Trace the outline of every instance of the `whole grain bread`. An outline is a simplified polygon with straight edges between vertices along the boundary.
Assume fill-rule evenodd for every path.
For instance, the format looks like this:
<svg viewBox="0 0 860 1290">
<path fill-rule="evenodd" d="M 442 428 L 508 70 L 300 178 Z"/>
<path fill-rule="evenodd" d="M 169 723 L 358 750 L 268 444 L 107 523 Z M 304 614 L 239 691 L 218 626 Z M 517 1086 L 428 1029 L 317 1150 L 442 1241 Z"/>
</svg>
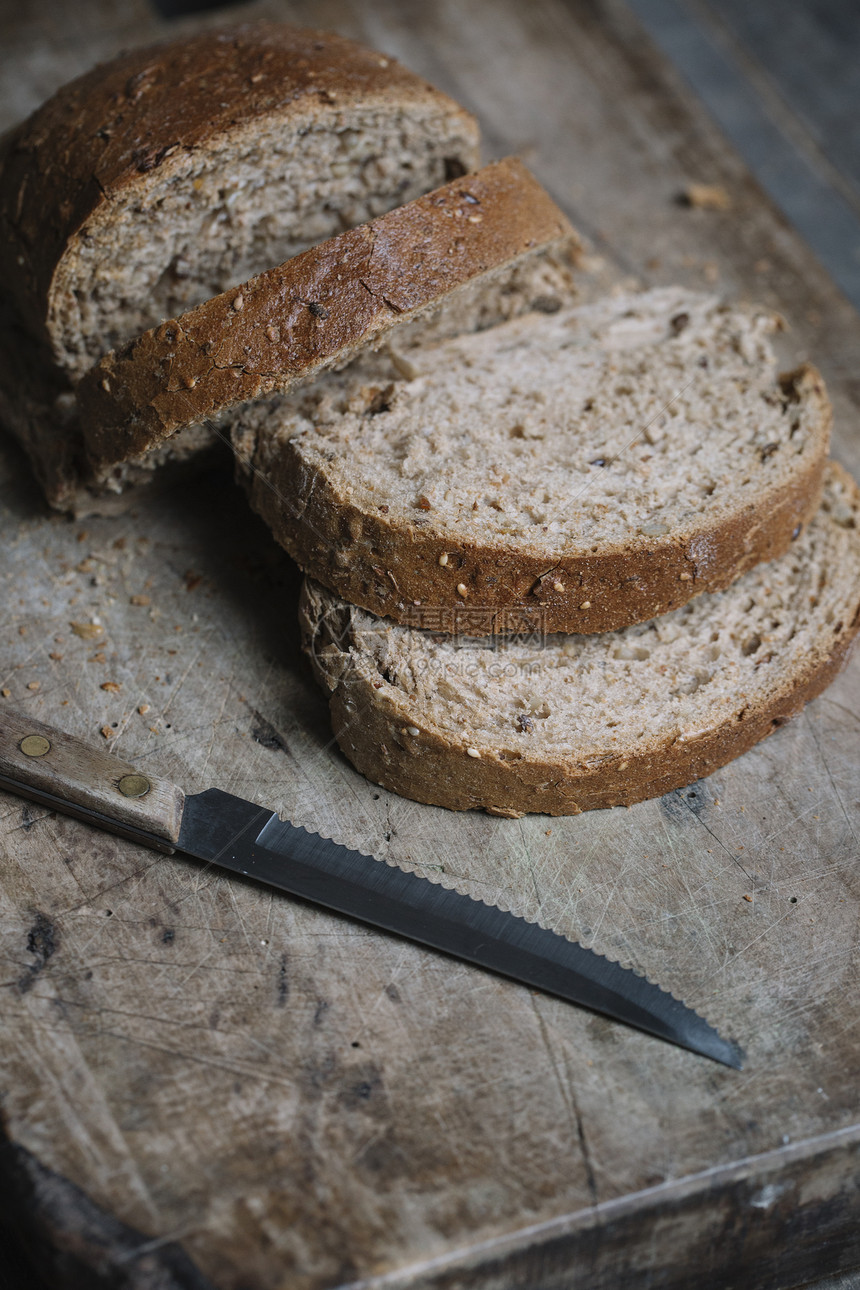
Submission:
<svg viewBox="0 0 860 1290">
<path fill-rule="evenodd" d="M 444 631 L 467 613 L 473 635 L 518 629 L 523 623 L 549 631 L 596 632 L 615 629 L 669 611 L 701 592 L 725 587 L 751 565 L 782 553 L 817 506 L 832 414 L 822 380 L 810 366 L 780 377 L 767 335 L 779 322 L 767 311 L 728 308 L 713 296 L 667 288 L 517 319 L 484 332 L 415 349 L 405 366 L 398 356 L 374 355 L 267 406 L 248 408 L 233 427 L 234 444 L 252 503 L 303 570 L 353 603 L 406 624 L 434 621 Z"/>
<path fill-rule="evenodd" d="M 482 808 L 506 817 L 528 812 L 563 814 L 636 802 L 693 782 L 738 756 L 784 723 L 824 689 L 841 667 L 860 623 L 860 490 L 839 466 L 830 465 L 820 510 L 788 552 L 772 563 L 757 565 L 723 593 L 709 594 L 648 623 L 596 636 L 558 635 L 478 640 L 400 627 L 354 607 L 309 580 L 304 587 L 301 614 L 305 645 L 318 680 L 329 694 L 333 730 L 339 746 L 359 771 L 388 789 L 417 800 L 456 809 Z"/>
<path fill-rule="evenodd" d="M 510 158 L 458 179 L 367 224 L 346 232 L 140 336 L 119 351 L 108 354 L 83 377 L 77 387 L 78 405 L 89 458 L 96 476 L 108 477 L 116 464 L 151 451 L 180 428 L 217 417 L 240 404 L 292 387 L 356 353 L 477 279 L 508 272 L 520 260 L 572 236 L 570 225 L 553 201 L 517 159 Z"/>
<path fill-rule="evenodd" d="M 120 55 L 63 87 L 0 145 L 0 265 L 5 290 L 23 322 L 38 339 L 46 339 L 62 369 L 77 378 L 100 355 L 151 326 L 348 227 L 358 224 L 476 167 L 479 128 L 468 112 L 395 61 L 337 35 L 259 21 L 205 32 Z"/>
<path fill-rule="evenodd" d="M 121 463 L 104 484 L 87 471 L 72 384 L 99 356 L 161 320 L 284 260 L 313 243 L 398 205 L 477 165 L 478 125 L 461 107 L 390 58 L 334 35 L 263 21 L 196 34 L 122 55 L 65 86 L 0 143 L 0 264 L 6 313 L 0 369 L 0 419 L 21 441 L 52 506 L 80 514 L 116 509 L 120 490 L 206 460 L 218 438 L 199 426 L 190 428 L 142 463 Z"/>
</svg>

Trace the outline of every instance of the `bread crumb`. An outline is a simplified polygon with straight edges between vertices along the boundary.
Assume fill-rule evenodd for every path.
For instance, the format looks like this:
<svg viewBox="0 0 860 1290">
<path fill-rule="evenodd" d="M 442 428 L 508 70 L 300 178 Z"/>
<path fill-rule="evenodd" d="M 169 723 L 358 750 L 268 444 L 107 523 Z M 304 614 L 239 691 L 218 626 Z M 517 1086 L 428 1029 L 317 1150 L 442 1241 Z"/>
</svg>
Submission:
<svg viewBox="0 0 860 1290">
<path fill-rule="evenodd" d="M 100 728 L 100 732 L 105 739 L 109 739 L 113 735 L 113 731 L 111 727 L 107 725 Z"/>
<path fill-rule="evenodd" d="M 40 690 L 41 682 L 37 680 L 36 681 L 32 681 L 27 684 L 27 689 L 31 691 L 35 691 Z"/>
<path fill-rule="evenodd" d="M 49 653 L 49 658 L 54 661 L 62 661 L 63 655 L 55 651 Z"/>
<path fill-rule="evenodd" d="M 732 203 L 729 195 L 725 188 L 719 185 L 713 185 L 697 183 L 690 183 L 683 192 L 683 201 L 692 208 L 710 210 L 725 211 L 731 208 Z"/>
<path fill-rule="evenodd" d="M 751 903 L 753 902 L 753 897 L 750 895 L 745 893 L 743 896 L 743 899 L 748 902 Z"/>
<path fill-rule="evenodd" d="M 0 691 L 0 697 L 7 698 L 11 696 L 11 690 L 7 688 L 2 688 Z"/>
<path fill-rule="evenodd" d="M 137 711 L 139 715 L 145 715 L 150 709 L 150 705 L 145 703 L 138 706 Z"/>
<path fill-rule="evenodd" d="M 151 598 L 148 596 L 140 594 L 135 594 L 130 597 L 129 604 L 136 606 L 149 606 L 151 602 Z"/>
<path fill-rule="evenodd" d="M 100 688 L 104 691 L 114 693 L 118 693 L 121 688 L 119 684 L 113 681 L 108 681 L 101 683 Z"/>
<path fill-rule="evenodd" d="M 82 639 L 94 639 L 103 634 L 104 630 L 103 626 L 95 622 L 70 622 L 71 629 L 75 635 Z"/>
</svg>

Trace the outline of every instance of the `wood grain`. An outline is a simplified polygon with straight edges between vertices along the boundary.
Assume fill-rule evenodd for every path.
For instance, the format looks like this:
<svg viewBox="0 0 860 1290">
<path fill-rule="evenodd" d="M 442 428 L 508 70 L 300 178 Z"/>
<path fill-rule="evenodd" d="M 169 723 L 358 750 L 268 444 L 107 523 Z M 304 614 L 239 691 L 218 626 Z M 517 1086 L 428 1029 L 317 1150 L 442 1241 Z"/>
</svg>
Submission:
<svg viewBox="0 0 860 1290">
<path fill-rule="evenodd" d="M 860 48 L 860 12 L 851 0 L 821 0 L 814 6 L 794 3 L 781 16 L 770 7 L 744 5 L 741 0 L 704 0 L 704 12 L 716 20 L 745 64 L 745 71 L 759 83 L 767 79 L 771 95 L 783 99 L 783 104 L 807 129 L 810 143 L 826 155 L 843 182 L 836 180 L 860 215 L 860 121 L 857 114 L 858 88 L 855 59 L 845 53 Z"/>
<path fill-rule="evenodd" d="M 90 1285 L 151 1286 L 153 1251 L 169 1246 L 216 1290 L 329 1290 L 333 1287 L 642 1287 L 685 1284 L 774 1286 L 859 1263 L 856 1070 L 860 1062 L 859 659 L 805 714 L 739 761 L 690 789 L 636 807 L 561 820 L 458 816 L 398 799 L 359 778 L 331 747 L 326 708 L 297 649 L 295 573 L 226 477 L 138 503 L 133 514 L 74 525 L 45 514 L 19 453 L 0 443 L 0 701 L 94 743 L 108 725 L 110 753 L 192 792 L 215 784 L 378 856 L 531 916 L 649 974 L 747 1047 L 747 1068 L 740 1074 L 347 921 L 0 796 L 1 1095 L 5 1129 L 16 1155 L 86 1198 L 76 1237 L 103 1251 Z M 647 285 L 675 281 L 763 299 L 790 319 L 785 366 L 804 356 L 823 368 L 836 403 L 835 453 L 857 474 L 860 322 L 617 2 L 478 0 L 464 4 L 298 2 L 243 5 L 236 17 L 266 12 L 333 27 L 394 53 L 478 111 L 493 155 L 518 151 L 593 243 L 586 293 L 633 278 Z M 49 0 L 6 21 L 2 126 L 76 71 L 133 40 L 173 31 L 138 5 Z M 31 1208 L 38 1255 L 54 1286 L 66 1232 L 50 1208 Z M 723 185 L 733 201 L 727 212 L 690 210 L 675 199 L 691 181 Z M 99 616 L 105 629 L 99 647 L 68 627 Z M 6 1153 L 0 1176 L 15 1181 Z"/>
</svg>

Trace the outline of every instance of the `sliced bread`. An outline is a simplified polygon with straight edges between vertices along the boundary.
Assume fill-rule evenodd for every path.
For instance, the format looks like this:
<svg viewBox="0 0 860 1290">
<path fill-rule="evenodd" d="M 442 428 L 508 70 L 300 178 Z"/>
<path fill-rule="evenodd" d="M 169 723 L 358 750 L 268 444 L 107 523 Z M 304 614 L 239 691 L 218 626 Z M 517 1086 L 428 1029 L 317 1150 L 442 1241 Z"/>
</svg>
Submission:
<svg viewBox="0 0 860 1290">
<path fill-rule="evenodd" d="M 52 506 L 79 516 L 120 513 L 133 503 L 139 487 L 169 486 L 212 462 L 221 461 L 230 469 L 229 430 L 212 422 L 186 425 L 144 456 L 119 462 L 96 476 L 85 465 L 75 399 L 63 381 L 51 383 L 43 365 L 34 362 L 36 346 L 18 331 L 11 335 L 8 330 L 0 336 L 0 421 L 10 427 L 30 453 L 32 464 Z M 573 234 L 557 243 L 541 248 L 499 275 L 489 274 L 442 298 L 433 308 L 397 328 L 395 349 L 388 345 L 388 361 L 396 361 L 402 370 L 409 370 L 409 351 L 422 342 L 489 326 L 530 311 L 551 312 L 576 297 L 581 250 L 578 238 Z"/>
<path fill-rule="evenodd" d="M 171 314 L 179 313 L 351 225 L 359 224 L 478 165 L 478 126 L 468 112 L 391 59 L 338 36 L 260 21 L 201 33 L 121 55 L 65 86 L 0 143 L 0 261 L 6 317 L 0 359 L 0 420 L 23 443 L 51 506 L 81 514 L 116 509 L 119 491 L 129 484 L 165 477 L 209 452 L 215 436 L 200 427 L 189 428 L 142 464 L 130 463 L 111 473 L 107 487 L 87 473 L 72 384 L 100 356 Z"/>
<path fill-rule="evenodd" d="M 780 377 L 768 335 L 779 323 L 769 312 L 728 308 L 713 296 L 668 288 L 517 319 L 482 333 L 420 347 L 404 366 L 397 356 L 373 355 L 284 399 L 246 409 L 234 428 L 234 443 L 252 503 L 303 570 L 353 603 L 409 625 L 435 613 L 441 631 L 457 610 L 469 609 L 473 635 L 507 630 L 510 616 L 550 631 L 604 632 L 669 611 L 702 591 L 723 588 L 753 564 L 780 554 L 817 507 L 832 414 L 822 380 L 810 366 Z"/>
<path fill-rule="evenodd" d="M 0 150 L 0 263 L 5 291 L 32 334 L 48 341 L 61 368 L 76 379 L 102 354 L 150 327 L 348 227 L 361 223 L 475 168 L 478 158 L 478 125 L 464 109 L 392 59 L 336 35 L 261 21 L 193 34 L 167 44 L 127 52 L 66 85 L 5 139 Z"/>
<path fill-rule="evenodd" d="M 286 389 L 339 363 L 478 279 L 509 272 L 517 262 L 570 237 L 573 231 L 558 207 L 518 160 L 512 157 L 454 181 L 365 225 L 349 230 L 165 323 L 105 357 L 82 378 L 75 391 L 89 459 L 96 478 L 107 477 L 118 463 L 143 456 L 183 427 L 217 417 L 240 404 Z"/>
<path fill-rule="evenodd" d="M 706 595 L 652 622 L 597 636 L 555 635 L 478 640 L 401 627 L 352 607 L 314 582 L 306 581 L 301 610 L 304 640 L 318 680 L 329 693 L 333 729 L 339 746 L 359 771 L 388 789 L 417 800 L 456 809 L 481 808 L 500 815 L 540 812 L 564 814 L 640 801 L 699 779 L 753 746 L 819 694 L 838 672 L 860 623 L 860 491 L 840 467 L 830 465 L 820 510 L 789 550 L 776 561 L 754 567 L 725 592 Z"/>
</svg>

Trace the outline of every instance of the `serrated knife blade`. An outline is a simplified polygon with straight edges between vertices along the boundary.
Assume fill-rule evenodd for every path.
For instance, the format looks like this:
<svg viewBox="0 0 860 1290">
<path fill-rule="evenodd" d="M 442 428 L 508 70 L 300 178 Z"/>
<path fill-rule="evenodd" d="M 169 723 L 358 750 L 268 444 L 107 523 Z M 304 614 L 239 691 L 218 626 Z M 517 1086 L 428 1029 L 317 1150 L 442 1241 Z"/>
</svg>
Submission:
<svg viewBox="0 0 860 1290">
<path fill-rule="evenodd" d="M 652 982 L 551 930 L 316 834 L 214 788 L 187 800 L 178 847 L 188 854 L 443 952 L 597 1012 L 740 1070 L 743 1056 L 737 1046 L 726 1041 L 694 1011 Z"/>
<path fill-rule="evenodd" d="M 558 933 L 279 818 L 274 812 L 216 788 L 187 796 L 172 784 L 151 778 L 119 760 L 21 714 L 0 713 L 0 787 L 171 854 L 174 850 L 447 954 L 611 1018 L 735 1069 L 742 1068 L 741 1048 L 724 1038 L 691 1008 L 651 981 Z"/>
</svg>

